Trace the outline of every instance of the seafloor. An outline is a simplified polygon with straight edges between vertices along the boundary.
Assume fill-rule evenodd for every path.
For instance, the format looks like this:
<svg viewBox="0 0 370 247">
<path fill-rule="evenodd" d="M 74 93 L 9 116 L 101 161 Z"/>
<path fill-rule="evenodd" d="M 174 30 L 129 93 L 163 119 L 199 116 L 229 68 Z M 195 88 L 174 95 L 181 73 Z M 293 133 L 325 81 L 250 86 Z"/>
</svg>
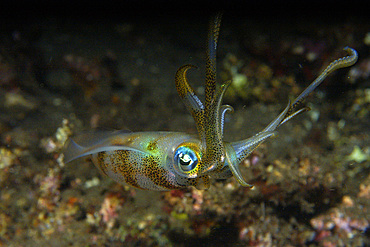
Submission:
<svg viewBox="0 0 370 247">
<path fill-rule="evenodd" d="M 209 15 L 198 12 L 178 15 L 144 14 L 117 15 L 113 18 L 75 14 L 4 18 L 0 26 L 0 246 L 370 246 L 370 196 L 370 23 L 368 18 L 354 15 L 338 18 L 305 18 L 296 14 L 290 18 L 264 18 L 262 14 L 238 16 L 226 12 L 222 22 L 218 52 L 218 83 L 232 78 L 234 82 L 225 97 L 225 102 L 233 106 L 236 111 L 226 117 L 225 140 L 234 141 L 251 136 L 259 131 L 283 109 L 290 98 L 296 96 L 333 60 L 347 55 L 342 50 L 346 45 L 358 50 L 359 60 L 354 66 L 334 72 L 306 101 L 311 110 L 279 128 L 279 136 L 262 145 L 240 166 L 246 180 L 255 186 L 252 190 L 240 186 L 233 178 L 212 182 L 210 189 L 205 191 L 190 188 L 180 191 L 158 192 L 140 190 L 113 182 L 110 178 L 103 177 L 87 158 L 65 164 L 60 152 L 67 137 L 97 127 L 138 131 L 182 131 L 196 134 L 195 123 L 176 93 L 174 78 L 177 67 L 190 63 L 200 68 L 188 72 L 190 82 L 200 96 L 204 97 L 205 44 Z"/>
</svg>

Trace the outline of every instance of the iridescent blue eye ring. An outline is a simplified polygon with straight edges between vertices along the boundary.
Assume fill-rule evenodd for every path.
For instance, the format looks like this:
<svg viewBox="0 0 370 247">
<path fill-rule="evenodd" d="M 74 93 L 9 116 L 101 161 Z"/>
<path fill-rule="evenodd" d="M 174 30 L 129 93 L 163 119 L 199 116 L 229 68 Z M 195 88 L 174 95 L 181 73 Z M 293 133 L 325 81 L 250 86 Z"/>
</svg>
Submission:
<svg viewBox="0 0 370 247">
<path fill-rule="evenodd" d="M 182 171 L 187 172 L 191 171 L 196 167 L 198 163 L 198 159 L 196 153 L 191 149 L 187 147 L 183 146 L 181 147 L 179 147 L 175 152 L 174 160 L 175 162 Z"/>
</svg>

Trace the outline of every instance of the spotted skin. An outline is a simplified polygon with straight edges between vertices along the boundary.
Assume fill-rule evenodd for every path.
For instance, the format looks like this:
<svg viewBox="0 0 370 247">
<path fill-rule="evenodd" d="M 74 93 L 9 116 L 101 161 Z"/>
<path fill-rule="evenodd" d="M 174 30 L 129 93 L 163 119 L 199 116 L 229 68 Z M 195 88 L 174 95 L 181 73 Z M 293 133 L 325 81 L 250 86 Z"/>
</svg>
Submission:
<svg viewBox="0 0 370 247">
<path fill-rule="evenodd" d="M 100 152 L 92 154 L 91 158 L 96 167 L 105 175 L 110 177 L 116 181 L 123 184 L 128 184 L 137 188 L 153 190 L 166 190 L 187 188 L 190 184 L 196 186 L 199 181 L 209 186 L 209 183 L 203 182 L 204 178 L 193 178 L 190 176 L 196 176 L 197 173 L 193 171 L 188 172 L 189 177 L 182 177 L 177 174 L 182 172 L 172 164 L 165 161 L 173 160 L 173 150 L 179 146 L 185 145 L 195 150 L 199 151 L 199 141 L 192 136 L 181 133 L 171 132 L 143 132 L 139 133 L 122 134 L 115 137 L 112 141 L 116 147 L 120 147 L 129 143 L 134 150 L 116 150 Z"/>
<path fill-rule="evenodd" d="M 298 108 L 308 96 L 329 74 L 338 69 L 351 66 L 357 61 L 358 56 L 355 50 L 348 47 L 344 49 L 349 55 L 332 62 L 291 104 L 290 100 L 285 109 L 261 131 L 248 139 L 230 143 L 223 141 L 224 114 L 228 111 L 233 111 L 232 106 L 222 105 L 222 99 L 227 88 L 231 82 L 227 82 L 216 88 L 216 55 L 221 19 L 221 14 L 217 14 L 210 23 L 206 61 L 205 97 L 204 104 L 198 97 L 186 77 L 188 70 L 196 67 L 192 65 L 185 65 L 179 68 L 175 76 L 175 83 L 178 94 L 195 121 L 198 133 L 198 138 L 184 133 L 172 132 L 141 132 L 133 133 L 125 131 L 103 132 L 93 132 L 81 135 L 67 141 L 64 153 L 65 161 L 68 162 L 81 157 L 89 156 L 97 168 L 105 175 L 120 183 L 127 184 L 137 188 L 151 190 L 166 190 L 181 189 L 193 186 L 199 189 L 208 189 L 210 185 L 210 179 L 225 179 L 233 176 L 242 186 L 253 187 L 244 180 L 239 169 L 239 164 L 254 150 L 261 144 L 276 134 L 278 127 L 300 114 L 310 109 L 306 107 Z"/>
</svg>

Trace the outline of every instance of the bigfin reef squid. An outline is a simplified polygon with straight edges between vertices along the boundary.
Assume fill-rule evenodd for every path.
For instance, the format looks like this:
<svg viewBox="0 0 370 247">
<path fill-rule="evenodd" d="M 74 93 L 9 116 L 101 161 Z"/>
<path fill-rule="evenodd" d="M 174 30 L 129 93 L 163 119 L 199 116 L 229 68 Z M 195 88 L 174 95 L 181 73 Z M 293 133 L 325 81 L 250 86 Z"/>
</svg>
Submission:
<svg viewBox="0 0 370 247">
<path fill-rule="evenodd" d="M 227 142 L 223 140 L 223 133 L 225 114 L 234 110 L 231 106 L 222 104 L 222 99 L 231 81 L 226 82 L 220 86 L 216 87 L 216 55 L 221 19 L 221 14 L 217 14 L 210 22 L 206 60 L 205 98 L 204 103 L 199 99 L 186 77 L 187 71 L 196 66 L 190 65 L 185 65 L 176 70 L 175 81 L 177 92 L 195 121 L 198 137 L 193 135 L 179 132 L 139 132 L 115 131 L 98 131 L 88 132 L 66 142 L 63 159 L 67 162 L 89 155 L 94 164 L 101 172 L 119 183 L 125 183 L 140 189 L 164 191 L 165 190 L 181 189 L 193 186 L 199 189 L 208 189 L 210 185 L 210 179 L 226 179 L 233 176 L 241 186 L 253 187 L 244 180 L 238 165 L 244 160 L 261 144 L 270 138 L 276 136 L 278 127 L 300 114 L 310 110 L 307 106 L 302 106 L 302 102 L 310 93 L 316 89 L 329 74 L 338 69 L 351 66 L 356 63 L 359 54 L 353 49 L 345 46 L 344 50 L 348 55 L 331 62 L 319 76 L 293 101 L 289 101 L 284 110 L 261 131 L 250 138 L 234 142 Z"/>
</svg>

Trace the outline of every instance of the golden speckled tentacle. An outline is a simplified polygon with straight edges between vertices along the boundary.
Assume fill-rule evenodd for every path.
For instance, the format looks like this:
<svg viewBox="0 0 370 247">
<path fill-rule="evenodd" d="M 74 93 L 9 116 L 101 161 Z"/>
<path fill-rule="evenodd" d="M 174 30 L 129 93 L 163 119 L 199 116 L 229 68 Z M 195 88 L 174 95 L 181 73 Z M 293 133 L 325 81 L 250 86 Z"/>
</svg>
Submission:
<svg viewBox="0 0 370 247">
<path fill-rule="evenodd" d="M 310 93 L 314 91 L 323 81 L 328 75 L 338 69 L 347 67 L 352 66 L 358 60 L 358 56 L 357 51 L 349 47 L 345 47 L 343 50 L 347 52 L 350 55 L 335 60 L 328 65 L 325 69 L 306 89 L 290 104 L 289 109 L 287 113 L 280 123 L 276 125 L 275 129 L 289 120 L 303 112 L 310 110 L 307 106 L 296 111 L 293 110 L 298 107 L 297 106 L 301 104 L 304 99 L 308 97 Z"/>
<path fill-rule="evenodd" d="M 225 153 L 222 138 L 222 131 L 221 129 L 222 125 L 220 121 L 220 110 L 222 97 L 230 82 L 226 83 L 216 92 L 216 52 L 221 18 L 222 14 L 217 14 L 210 24 L 208 39 L 208 45 L 206 67 L 205 97 L 204 121 L 205 143 L 202 141 L 202 147 L 204 151 L 202 166 L 199 170 L 199 174 L 214 169 L 217 165 L 225 163 Z"/>
<path fill-rule="evenodd" d="M 313 91 L 317 88 L 328 75 L 338 69 L 351 66 L 357 62 L 358 56 L 357 52 L 353 49 L 349 47 L 345 47 L 343 50 L 347 52 L 350 55 L 338 59 L 329 64 L 323 72 L 305 89 L 293 102 L 291 108 L 292 109 L 296 107 L 299 104 Z"/>
<path fill-rule="evenodd" d="M 206 142 L 206 151 L 205 155 L 203 159 L 203 165 L 200 172 L 213 171 L 211 170 L 218 169 L 216 170 L 222 169 L 222 165 L 225 161 L 225 151 L 223 139 L 223 118 L 225 111 L 230 110 L 230 107 L 225 106 L 224 108 L 222 105 L 222 99 L 228 87 L 231 83 L 231 81 L 228 81 L 219 88 L 216 93 L 213 100 L 211 105 L 209 106 L 209 110 L 207 118 L 205 120 Z"/>
<path fill-rule="evenodd" d="M 222 14 L 218 13 L 211 21 L 209 26 L 208 41 L 208 47 L 206 57 L 206 72 L 205 95 L 205 106 L 207 110 L 208 105 L 212 102 L 216 88 L 216 53 L 220 27 Z"/>
<path fill-rule="evenodd" d="M 211 170 L 218 165 L 225 163 L 225 152 L 222 138 L 223 136 L 223 117 L 225 112 L 231 107 L 221 108 L 222 98 L 230 82 L 224 83 L 216 93 L 216 54 L 221 18 L 221 14 L 217 14 L 210 24 L 207 55 L 206 68 L 205 97 L 205 103 L 204 107 L 187 80 L 186 75 L 187 70 L 193 67 L 192 65 L 186 65 L 179 68 L 176 74 L 176 85 L 178 93 L 191 113 L 196 123 L 201 142 L 202 163 L 200 165 L 198 172 L 199 177 L 202 173 L 207 170 Z"/>
<path fill-rule="evenodd" d="M 188 82 L 186 75 L 187 71 L 191 68 L 197 68 L 192 65 L 184 65 L 179 68 L 176 73 L 175 80 L 176 88 L 178 93 L 180 97 L 195 120 L 200 139 L 205 142 L 204 120 L 204 107 L 202 103 L 197 96 L 194 90 Z"/>
<path fill-rule="evenodd" d="M 284 111 L 265 128 L 262 132 L 267 131 L 273 131 L 281 125 L 285 123 L 296 116 L 302 113 L 311 110 L 307 107 L 304 107 L 295 111 L 293 110 L 300 104 L 301 104 L 304 99 L 308 97 L 310 93 L 316 89 L 328 75 L 338 69 L 351 66 L 356 62 L 358 58 L 358 54 L 354 49 L 347 47 L 343 48 L 349 55 L 345 57 L 340 58 L 330 63 L 325 69 L 306 89 L 291 103 L 289 101 L 288 105 Z"/>
<path fill-rule="evenodd" d="M 255 136 L 246 140 L 231 143 L 232 149 L 227 151 L 226 154 L 226 158 L 230 169 L 234 176 L 241 185 L 251 187 L 244 180 L 237 165 L 243 160 L 256 148 L 262 143 L 269 138 L 276 134 L 276 129 L 281 125 L 285 123 L 296 116 L 304 112 L 309 110 L 309 108 L 305 107 L 295 110 L 296 106 L 302 102 L 316 87 L 320 85 L 323 80 L 331 73 L 336 70 L 340 68 L 347 67 L 353 65 L 357 61 L 358 57 L 357 52 L 351 48 L 347 47 L 343 49 L 348 52 L 350 55 L 336 60 L 331 63 L 320 75 L 320 76 L 309 85 L 293 102 L 289 101 L 284 111 L 277 116 L 265 129 L 260 132 Z M 232 148 L 235 151 L 233 155 Z"/>
</svg>

